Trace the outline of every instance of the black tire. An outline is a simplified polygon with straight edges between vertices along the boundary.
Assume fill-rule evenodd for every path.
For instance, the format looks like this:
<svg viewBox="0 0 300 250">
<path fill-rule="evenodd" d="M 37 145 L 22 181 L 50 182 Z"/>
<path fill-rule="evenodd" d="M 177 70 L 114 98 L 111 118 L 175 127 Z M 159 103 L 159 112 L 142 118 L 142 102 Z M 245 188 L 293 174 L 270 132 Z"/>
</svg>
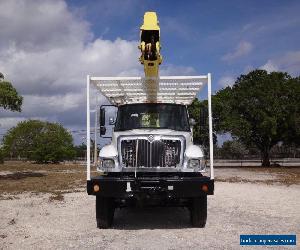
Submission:
<svg viewBox="0 0 300 250">
<path fill-rule="evenodd" d="M 195 198 L 194 197 L 191 201 L 190 212 L 191 218 L 191 222 L 192 226 L 200 228 L 204 228 L 206 224 L 207 216 L 207 195 Z"/>
<path fill-rule="evenodd" d="M 111 227 L 112 223 L 113 223 L 114 211 L 115 209 L 114 202 L 113 198 L 96 196 L 96 214 L 97 228 L 100 228 L 105 229 Z"/>
</svg>

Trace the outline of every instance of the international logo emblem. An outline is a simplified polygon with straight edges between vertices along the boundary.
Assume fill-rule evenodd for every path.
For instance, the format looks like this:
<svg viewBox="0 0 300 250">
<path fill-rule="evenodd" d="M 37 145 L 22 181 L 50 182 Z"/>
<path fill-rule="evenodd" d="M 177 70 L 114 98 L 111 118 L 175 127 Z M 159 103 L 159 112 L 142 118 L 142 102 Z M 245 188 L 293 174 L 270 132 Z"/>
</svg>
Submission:
<svg viewBox="0 0 300 250">
<path fill-rule="evenodd" d="M 154 136 L 153 135 L 149 135 L 148 138 L 148 140 L 151 144 L 154 140 Z"/>
</svg>

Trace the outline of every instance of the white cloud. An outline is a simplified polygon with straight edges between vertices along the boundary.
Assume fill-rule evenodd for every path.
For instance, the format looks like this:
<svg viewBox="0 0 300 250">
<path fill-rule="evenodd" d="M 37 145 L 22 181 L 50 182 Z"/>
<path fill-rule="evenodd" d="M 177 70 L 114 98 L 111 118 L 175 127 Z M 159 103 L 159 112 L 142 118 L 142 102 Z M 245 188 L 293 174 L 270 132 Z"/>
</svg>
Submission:
<svg viewBox="0 0 300 250">
<path fill-rule="evenodd" d="M 69 10 L 65 2 L 60 0 L 30 1 L 13 0 L 0 3 L 0 24 L 1 36 L 7 39 L 0 39 L 0 71 L 4 73 L 6 79 L 10 80 L 24 98 L 22 113 L 18 113 L 1 110 L 1 129 L 13 126 L 13 121 L 17 122 L 21 120 L 37 117 L 43 119 L 60 122 L 67 126 L 83 125 L 85 118 L 85 83 L 87 74 L 103 76 L 126 75 L 139 72 L 141 67 L 138 61 L 137 41 L 128 41 L 120 39 L 113 41 L 98 39 L 90 40 L 93 36 L 87 22 L 78 17 Z"/>
<path fill-rule="evenodd" d="M 222 87 L 232 86 L 235 82 L 235 78 L 232 76 L 224 76 L 220 78 L 218 82 L 218 84 Z"/>
<path fill-rule="evenodd" d="M 273 59 L 269 59 L 265 64 L 259 68 L 264 69 L 270 72 L 275 71 L 282 71 L 287 72 L 292 75 L 295 76 L 299 76 L 300 74 L 300 51 L 290 51 L 279 57 Z"/>
<path fill-rule="evenodd" d="M 111 75 L 117 75 L 123 72 L 138 68 L 139 64 L 137 60 L 138 54 L 136 47 L 137 43 L 119 39 L 111 41 L 97 39 L 89 44 L 82 43 L 80 46 L 71 44 L 65 47 L 54 47 L 48 50 L 38 51 L 27 51 L 23 49 L 15 48 L 11 49 L 7 52 L 5 57 L 0 57 L 0 63 L 2 70 L 8 79 L 12 80 L 17 89 L 23 94 L 31 94 L 33 90 L 34 94 L 48 95 L 59 94 L 77 91 L 78 92 L 82 89 L 84 80 L 86 74 Z"/>
<path fill-rule="evenodd" d="M 138 61 L 139 53 L 137 48 L 138 42 L 123 40 L 119 38 L 113 41 L 94 38 L 88 23 L 75 13 L 70 11 L 66 3 L 62 0 L 12 0 L 0 2 L 0 29 L 1 33 L 0 46 L 0 72 L 4 73 L 6 79 L 10 80 L 24 98 L 22 113 L 18 113 L 0 110 L 2 128 L 8 128 L 25 119 L 36 118 L 63 123 L 67 127 L 84 127 L 85 121 L 85 83 L 87 74 L 101 76 L 128 76 L 143 75 L 143 68 Z M 187 67 L 176 67 L 169 65 L 160 70 L 162 75 L 175 74 L 190 74 L 194 72 L 193 68 Z M 104 97 L 100 97 L 100 101 L 104 102 Z"/>
<path fill-rule="evenodd" d="M 14 44 L 16 47 L 35 51 L 49 48 L 65 46 L 76 43 L 81 43 L 83 38 L 86 39 L 90 39 L 92 35 L 89 30 L 89 24 L 68 10 L 67 4 L 63 1 L 59 0 L 35 0 L 26 1 L 22 0 L 12 0 L 10 1 L 0 1 L 0 23 L 1 37 L 6 38 L 0 40 L 0 47 L 6 47 L 10 44 Z"/>
<path fill-rule="evenodd" d="M 17 123 L 22 121 L 26 119 L 25 118 L 17 117 L 6 117 L 4 118 L 0 118 L 0 130 L 2 134 L 3 131 L 2 130 L 3 128 L 5 132 L 6 130 L 6 129 L 11 127 L 17 124 Z"/>
<path fill-rule="evenodd" d="M 233 50 L 235 51 L 226 54 L 220 58 L 224 61 L 232 61 L 244 56 L 248 54 L 252 51 L 253 47 L 253 46 L 250 42 L 244 41 L 243 41 L 238 44 L 238 46 Z"/>
<path fill-rule="evenodd" d="M 267 70 L 268 72 L 277 71 L 279 70 L 278 66 L 274 64 L 276 63 L 272 62 L 272 60 L 268 60 L 267 63 L 262 66 L 261 65 L 261 69 Z"/>
<path fill-rule="evenodd" d="M 246 65 L 243 70 L 243 74 L 247 74 L 251 71 L 255 70 L 256 68 L 254 66 L 249 64 L 250 65 Z"/>
</svg>

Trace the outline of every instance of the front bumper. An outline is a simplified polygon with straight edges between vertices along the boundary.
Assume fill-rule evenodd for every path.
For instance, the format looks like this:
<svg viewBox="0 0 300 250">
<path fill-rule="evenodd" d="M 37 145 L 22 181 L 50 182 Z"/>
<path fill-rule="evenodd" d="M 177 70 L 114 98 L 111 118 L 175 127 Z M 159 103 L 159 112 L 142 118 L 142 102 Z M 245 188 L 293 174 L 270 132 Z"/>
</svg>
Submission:
<svg viewBox="0 0 300 250">
<path fill-rule="evenodd" d="M 138 177 L 136 178 L 128 176 L 126 177 L 104 176 L 93 177 L 90 181 L 87 181 L 87 193 L 90 195 L 97 195 L 105 197 L 123 198 L 127 198 L 133 195 L 138 194 L 146 193 L 161 194 L 165 194 L 169 196 L 180 198 L 186 198 L 197 197 L 205 195 L 214 195 L 214 180 L 212 180 L 208 177 L 203 176 L 191 177 Z M 99 185 L 99 191 L 97 192 L 94 191 L 94 185 Z"/>
</svg>

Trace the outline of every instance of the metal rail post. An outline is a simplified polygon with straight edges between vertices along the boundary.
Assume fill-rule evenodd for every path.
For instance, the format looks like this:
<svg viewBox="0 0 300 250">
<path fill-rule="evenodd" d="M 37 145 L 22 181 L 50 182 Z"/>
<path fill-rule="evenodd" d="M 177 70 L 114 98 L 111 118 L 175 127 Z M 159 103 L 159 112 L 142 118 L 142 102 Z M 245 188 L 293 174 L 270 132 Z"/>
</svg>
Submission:
<svg viewBox="0 0 300 250">
<path fill-rule="evenodd" d="M 211 179 L 214 179 L 213 159 L 213 141 L 212 124 L 212 115 L 211 98 L 211 75 L 209 72 L 207 76 L 208 82 L 208 109 L 209 127 L 209 141 L 210 165 L 210 175 Z"/>
<path fill-rule="evenodd" d="M 87 94 L 87 129 L 87 138 L 86 136 L 87 141 L 86 146 L 87 144 L 87 180 L 89 180 L 91 179 L 90 172 L 90 138 L 90 78 L 88 74 L 87 77 Z"/>
<path fill-rule="evenodd" d="M 98 99 L 96 95 L 95 115 L 94 131 L 94 164 L 96 167 L 98 157 L 97 152 L 97 107 Z"/>
</svg>

